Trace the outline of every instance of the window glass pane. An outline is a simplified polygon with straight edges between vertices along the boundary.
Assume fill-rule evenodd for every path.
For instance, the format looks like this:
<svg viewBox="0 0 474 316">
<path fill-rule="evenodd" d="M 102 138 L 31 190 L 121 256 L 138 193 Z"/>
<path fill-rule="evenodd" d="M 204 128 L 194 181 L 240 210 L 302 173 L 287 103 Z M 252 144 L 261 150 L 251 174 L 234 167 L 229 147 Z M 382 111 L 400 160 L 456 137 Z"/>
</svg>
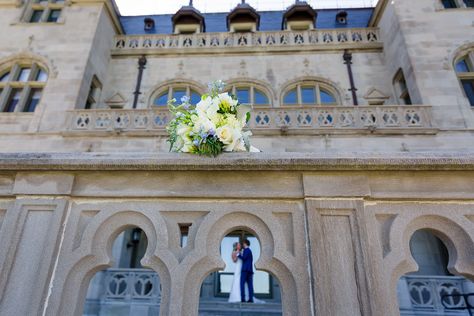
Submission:
<svg viewBox="0 0 474 316">
<path fill-rule="evenodd" d="M 36 81 L 42 82 L 46 82 L 48 78 L 48 76 L 46 72 L 44 70 L 40 69 L 38 72 L 36 79 Z"/>
<path fill-rule="evenodd" d="M 260 105 L 266 105 L 270 104 L 270 103 L 267 96 L 261 91 L 256 89 L 254 89 L 254 100 L 255 104 Z"/>
<path fill-rule="evenodd" d="M 302 87 L 301 90 L 302 103 L 305 104 L 316 104 L 315 89 L 314 87 Z"/>
<path fill-rule="evenodd" d="M 6 105 L 4 109 L 4 112 L 14 112 L 16 107 L 20 101 L 22 89 L 12 89 Z"/>
<path fill-rule="evenodd" d="M 468 79 L 470 80 L 461 80 L 462 84 L 464 88 L 465 93 L 470 102 L 470 106 L 474 106 L 474 80 L 472 79 Z"/>
<path fill-rule="evenodd" d="M 164 92 L 166 93 L 163 93 L 155 99 L 154 104 L 154 105 L 159 106 L 166 106 L 168 101 L 168 92 Z"/>
<path fill-rule="evenodd" d="M 283 103 L 286 104 L 297 104 L 297 92 L 296 88 L 287 93 L 284 97 Z"/>
<path fill-rule="evenodd" d="M 39 103 L 41 98 L 42 90 L 40 89 L 32 89 L 30 92 L 30 94 L 27 102 L 25 106 L 24 112 L 34 112 L 36 108 Z"/>
<path fill-rule="evenodd" d="M 407 92 L 402 98 L 403 101 L 405 105 L 411 105 L 412 103 L 410 96 Z"/>
<path fill-rule="evenodd" d="M 442 0 L 442 5 L 443 3 L 444 8 L 455 8 L 457 7 L 455 1 L 456 0 Z"/>
<path fill-rule="evenodd" d="M 320 91 L 321 104 L 332 104 L 336 103 L 336 100 L 334 96 L 328 92 L 323 90 Z"/>
<path fill-rule="evenodd" d="M 201 97 L 200 94 L 195 91 L 191 91 L 190 102 L 191 104 L 195 105 L 201 101 Z"/>
<path fill-rule="evenodd" d="M 34 10 L 30 19 L 31 24 L 32 23 L 36 23 L 41 21 L 42 13 L 43 15 L 43 10 Z"/>
<path fill-rule="evenodd" d="M 237 88 L 236 90 L 237 98 L 241 104 L 246 104 L 250 103 L 250 88 Z"/>
<path fill-rule="evenodd" d="M 474 0 L 464 0 L 465 5 L 468 7 L 474 7 Z"/>
<path fill-rule="evenodd" d="M 456 72 L 468 72 L 470 71 L 468 63 L 466 59 L 462 59 L 464 60 L 460 60 L 456 65 Z"/>
<path fill-rule="evenodd" d="M 57 22 L 57 21 L 59 18 L 61 11 L 62 10 L 51 10 L 47 20 L 47 22 Z"/>
<path fill-rule="evenodd" d="M 29 81 L 28 80 L 31 72 L 31 68 L 22 68 L 18 77 L 18 81 L 23 82 Z"/>
<path fill-rule="evenodd" d="M 182 102 L 180 101 L 183 96 L 186 96 L 186 89 L 173 89 L 173 98 L 175 98 L 176 99 L 178 103 Z"/>
<path fill-rule="evenodd" d="M 10 76 L 10 72 L 8 72 L 0 76 L 0 82 L 6 82 L 8 81 Z"/>
</svg>

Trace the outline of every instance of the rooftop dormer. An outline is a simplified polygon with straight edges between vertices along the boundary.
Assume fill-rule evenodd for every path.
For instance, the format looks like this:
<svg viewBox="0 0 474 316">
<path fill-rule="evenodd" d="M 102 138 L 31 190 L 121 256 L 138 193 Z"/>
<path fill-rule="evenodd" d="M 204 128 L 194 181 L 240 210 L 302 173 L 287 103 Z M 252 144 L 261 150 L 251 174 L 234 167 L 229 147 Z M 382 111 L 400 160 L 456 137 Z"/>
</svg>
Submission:
<svg viewBox="0 0 474 316">
<path fill-rule="evenodd" d="M 241 0 L 243 1 L 238 5 L 228 14 L 227 19 L 227 27 L 230 32 L 254 32 L 258 30 L 260 21 L 260 16 L 254 8 L 245 2 L 245 0 Z"/>
<path fill-rule="evenodd" d="M 282 27 L 283 30 L 307 30 L 315 28 L 316 22 L 317 13 L 307 2 L 303 1 L 296 0 L 295 3 L 286 10 L 283 16 Z"/>
<path fill-rule="evenodd" d="M 181 7 L 172 17 L 173 29 L 173 33 L 178 34 L 185 34 L 200 33 L 205 32 L 205 21 L 204 17 L 199 10 L 198 10 L 193 6 L 193 2 L 194 1 L 190 0 L 189 5 Z"/>
</svg>

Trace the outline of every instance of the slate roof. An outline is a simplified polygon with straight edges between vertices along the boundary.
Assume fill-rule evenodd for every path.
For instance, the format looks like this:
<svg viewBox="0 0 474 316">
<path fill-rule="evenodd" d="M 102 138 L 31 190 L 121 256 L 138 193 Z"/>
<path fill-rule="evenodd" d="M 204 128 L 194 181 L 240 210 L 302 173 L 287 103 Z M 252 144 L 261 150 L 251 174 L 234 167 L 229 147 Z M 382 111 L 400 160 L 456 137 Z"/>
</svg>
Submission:
<svg viewBox="0 0 474 316">
<path fill-rule="evenodd" d="M 348 28 L 352 28 L 367 27 L 373 12 L 375 8 L 353 8 L 349 9 L 321 9 L 317 10 L 318 14 L 317 21 L 317 28 L 322 29 L 339 28 L 343 27 Z M 120 17 L 122 25 L 126 34 L 132 35 L 147 34 L 171 34 L 173 31 L 171 18 L 173 14 L 165 14 L 161 15 L 131 16 L 124 16 Z M 285 11 L 258 11 L 261 17 L 260 24 L 260 31 L 277 31 L 282 29 L 282 18 Z M 204 13 L 206 28 L 206 32 L 227 32 L 226 22 L 227 12 L 223 13 Z M 347 25 L 341 25 L 336 22 L 336 14 L 341 11 L 346 11 L 348 14 L 347 21 Z M 144 31 L 144 18 L 152 18 L 155 22 L 155 29 L 150 31 Z"/>
</svg>

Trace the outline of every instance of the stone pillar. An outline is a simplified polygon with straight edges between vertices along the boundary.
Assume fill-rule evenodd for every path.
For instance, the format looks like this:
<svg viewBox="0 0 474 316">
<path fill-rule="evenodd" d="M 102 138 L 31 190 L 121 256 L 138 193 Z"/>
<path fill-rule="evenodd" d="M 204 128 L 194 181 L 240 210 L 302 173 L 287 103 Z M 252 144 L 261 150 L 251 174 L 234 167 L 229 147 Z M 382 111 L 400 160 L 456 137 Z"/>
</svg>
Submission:
<svg viewBox="0 0 474 316">
<path fill-rule="evenodd" d="M 403 277 L 398 281 L 397 286 L 397 294 L 399 307 L 401 315 L 414 315 L 412 308 L 412 304 L 411 302 L 410 295 L 407 283 L 405 278 Z"/>
<path fill-rule="evenodd" d="M 0 258 L 6 258 L 0 264 L 0 315 L 41 315 L 48 298 L 51 279 L 54 274 L 55 265 L 63 232 L 62 227 L 68 209 L 69 201 L 68 195 L 71 193 L 74 176 L 68 174 L 49 172 L 41 173 L 17 173 L 12 193 L 17 197 L 13 207 L 7 211 L 4 222 L 5 228 L 1 230 L 0 237 L 1 242 L 0 249 Z M 18 302 L 28 302 L 28 304 L 18 304 Z"/>
</svg>

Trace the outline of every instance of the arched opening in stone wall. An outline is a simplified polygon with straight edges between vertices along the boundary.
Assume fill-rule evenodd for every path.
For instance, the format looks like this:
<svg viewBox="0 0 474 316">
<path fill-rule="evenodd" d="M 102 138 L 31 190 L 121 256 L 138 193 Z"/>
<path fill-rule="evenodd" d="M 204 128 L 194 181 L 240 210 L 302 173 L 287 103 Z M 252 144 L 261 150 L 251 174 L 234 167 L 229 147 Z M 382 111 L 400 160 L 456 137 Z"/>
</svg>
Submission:
<svg viewBox="0 0 474 316">
<path fill-rule="evenodd" d="M 408 273 L 401 277 L 397 285 L 397 292 L 401 316 L 408 315 L 414 316 L 423 315 L 469 315 L 466 304 L 466 300 L 474 307 L 474 295 L 467 297 L 468 293 L 474 293 L 474 283 L 461 276 L 455 276 L 448 271 L 449 255 L 448 249 L 441 239 L 437 237 L 435 233 L 430 230 L 422 229 L 415 232 L 410 239 L 410 251 L 413 258 L 416 262 L 418 266 L 418 271 Z"/>
<path fill-rule="evenodd" d="M 90 282 L 87 293 L 83 314 L 85 316 L 106 316 L 104 315 L 124 316 L 159 315 L 161 296 L 161 288 L 159 276 L 156 272 L 150 269 L 146 269 L 141 265 L 140 261 L 145 254 L 148 244 L 148 240 L 146 235 L 140 228 L 134 227 L 126 230 L 119 234 L 113 243 L 112 250 L 113 264 L 110 268 L 97 272 Z"/>
<path fill-rule="evenodd" d="M 221 257 L 225 264 L 224 270 L 213 272 L 204 280 L 201 286 L 200 296 L 199 311 L 199 316 L 222 315 L 282 315 L 282 304 L 280 286 L 275 276 L 268 272 L 255 269 L 255 264 L 259 258 L 263 246 L 255 235 L 245 230 L 235 230 L 225 236 L 222 240 L 220 246 L 220 251 Z M 229 302 L 229 296 L 231 295 L 234 279 L 235 278 L 240 285 L 240 278 L 234 274 L 240 274 L 241 264 L 233 261 L 232 254 L 238 242 L 241 246 L 245 239 L 250 240 L 250 246 L 253 256 L 253 263 L 254 273 L 253 277 L 254 297 L 254 303 Z M 241 286 L 237 286 L 239 295 Z M 245 299 L 249 299 L 248 292 Z"/>
</svg>

